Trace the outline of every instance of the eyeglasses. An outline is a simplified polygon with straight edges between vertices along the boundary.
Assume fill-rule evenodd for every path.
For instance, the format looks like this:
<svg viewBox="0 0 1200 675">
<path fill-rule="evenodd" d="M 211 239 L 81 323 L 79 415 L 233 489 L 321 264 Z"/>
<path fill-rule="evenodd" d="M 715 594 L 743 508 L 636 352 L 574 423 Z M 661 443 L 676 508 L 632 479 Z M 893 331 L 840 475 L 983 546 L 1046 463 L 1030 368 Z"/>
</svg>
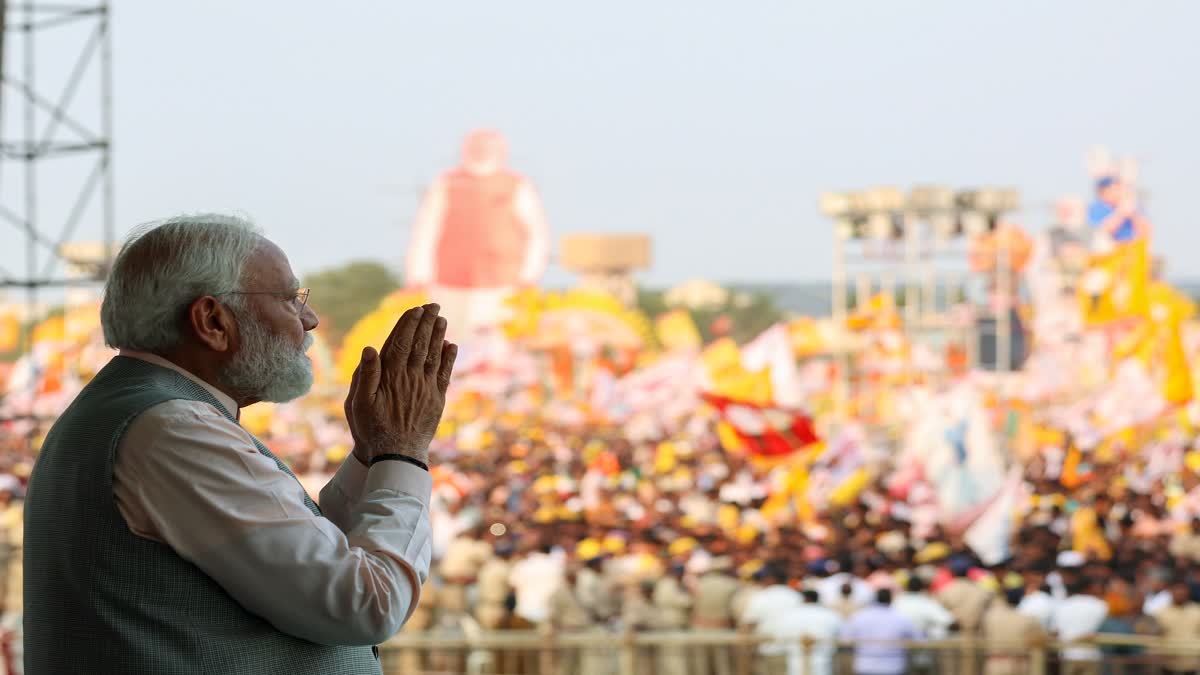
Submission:
<svg viewBox="0 0 1200 675">
<path fill-rule="evenodd" d="M 273 295 L 284 298 L 290 299 L 294 309 L 299 313 L 306 307 L 311 288 L 300 288 L 293 291 L 232 291 L 223 294 L 249 295 L 258 294 Z"/>
</svg>

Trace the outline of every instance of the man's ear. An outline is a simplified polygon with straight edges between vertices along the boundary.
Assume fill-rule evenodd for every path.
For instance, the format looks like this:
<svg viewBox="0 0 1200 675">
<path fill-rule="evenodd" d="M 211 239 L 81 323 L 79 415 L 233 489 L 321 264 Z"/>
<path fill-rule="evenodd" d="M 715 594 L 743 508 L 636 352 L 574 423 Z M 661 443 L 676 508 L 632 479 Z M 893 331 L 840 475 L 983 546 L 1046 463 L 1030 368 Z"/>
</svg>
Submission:
<svg viewBox="0 0 1200 675">
<path fill-rule="evenodd" d="M 185 321 L 190 331 L 199 342 L 214 351 L 221 352 L 231 351 L 237 345 L 237 323 L 231 311 L 213 296 L 202 296 L 189 305 L 185 317 Z"/>
</svg>

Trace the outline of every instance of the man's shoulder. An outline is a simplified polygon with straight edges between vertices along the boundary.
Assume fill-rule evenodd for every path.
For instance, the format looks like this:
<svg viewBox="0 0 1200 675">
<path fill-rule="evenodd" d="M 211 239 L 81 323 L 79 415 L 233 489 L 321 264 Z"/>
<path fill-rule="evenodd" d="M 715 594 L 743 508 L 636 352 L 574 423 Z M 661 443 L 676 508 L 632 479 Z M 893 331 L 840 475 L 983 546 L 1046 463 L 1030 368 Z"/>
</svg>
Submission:
<svg viewBox="0 0 1200 675">
<path fill-rule="evenodd" d="M 235 429 L 247 434 L 235 421 L 231 420 L 214 406 L 206 402 L 187 398 L 173 398 L 155 404 L 140 413 L 130 424 L 128 433 L 155 433 L 167 430 L 177 425 L 202 425 L 207 428 L 228 429 Z"/>
</svg>

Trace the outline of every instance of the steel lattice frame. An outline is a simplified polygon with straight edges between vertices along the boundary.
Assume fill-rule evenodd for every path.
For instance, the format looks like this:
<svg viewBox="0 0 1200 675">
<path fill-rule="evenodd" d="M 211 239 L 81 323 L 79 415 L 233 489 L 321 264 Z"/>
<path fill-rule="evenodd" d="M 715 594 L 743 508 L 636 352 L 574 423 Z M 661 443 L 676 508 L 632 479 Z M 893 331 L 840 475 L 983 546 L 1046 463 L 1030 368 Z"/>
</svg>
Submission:
<svg viewBox="0 0 1200 675">
<path fill-rule="evenodd" d="M 0 0 L 0 233 L 0 242 L 24 241 L 24 269 L 19 273 L 0 267 L 0 289 L 24 289 L 27 322 L 36 314 L 42 289 L 98 284 L 105 277 L 114 242 L 114 199 L 112 161 L 112 70 L 109 2 L 35 2 L 31 0 Z M 86 179 L 54 182 L 56 204 L 71 204 L 62 218 L 45 215 L 46 195 L 39 190 L 39 173 L 49 161 L 86 164 Z M 72 66 L 64 77 L 53 77 L 39 60 L 37 48 L 44 38 L 73 40 L 76 32 L 86 36 L 79 42 Z M 100 260 L 73 259 L 63 247 L 81 235 L 81 225 L 89 241 L 101 240 L 104 252 Z M 23 330 L 18 352 L 23 354 L 31 349 L 32 331 Z M 63 273 L 64 263 L 74 266 L 75 275 Z M 57 30 L 69 35 L 48 35 Z M 88 96 L 76 96 L 85 89 Z"/>
</svg>

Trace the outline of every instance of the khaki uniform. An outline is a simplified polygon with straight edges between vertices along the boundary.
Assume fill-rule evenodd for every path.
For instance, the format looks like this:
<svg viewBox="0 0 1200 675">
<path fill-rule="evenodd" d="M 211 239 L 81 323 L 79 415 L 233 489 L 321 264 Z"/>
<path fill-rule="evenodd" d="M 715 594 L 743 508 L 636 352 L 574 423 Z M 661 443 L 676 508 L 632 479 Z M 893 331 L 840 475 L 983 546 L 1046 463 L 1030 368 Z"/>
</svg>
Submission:
<svg viewBox="0 0 1200 675">
<path fill-rule="evenodd" d="M 1195 534 L 1188 532 L 1174 535 L 1170 542 L 1168 550 L 1172 556 L 1180 558 L 1185 558 L 1194 562 L 1200 562 L 1200 534 Z"/>
<path fill-rule="evenodd" d="M 734 595 L 731 601 L 731 611 L 735 625 L 741 626 L 744 621 L 745 612 L 751 599 L 760 588 L 753 584 L 741 583 L 738 590 Z"/>
<path fill-rule="evenodd" d="M 724 574 L 714 572 L 703 575 L 699 581 L 696 592 L 692 623 L 695 628 L 701 630 L 728 630 L 734 627 L 733 599 L 743 585 L 732 577 Z M 733 669 L 732 651 L 727 647 L 698 647 L 692 650 L 693 660 L 691 672 L 697 675 L 732 675 Z"/>
<path fill-rule="evenodd" d="M 689 622 L 690 612 L 693 602 L 692 598 L 677 579 L 673 577 L 663 577 L 655 585 L 652 597 L 652 602 L 658 613 L 660 627 L 670 630 L 682 630 L 686 628 Z"/>
<path fill-rule="evenodd" d="M 1162 636 L 1166 641 L 1194 644 L 1200 639 L 1200 605 L 1190 603 L 1182 607 L 1170 606 L 1160 611 L 1154 615 L 1162 630 Z M 1171 672 L 1190 672 L 1200 670 L 1200 658 L 1193 656 L 1172 656 L 1166 663 L 1166 669 Z"/>
<path fill-rule="evenodd" d="M 504 625 L 508 615 L 506 604 L 512 590 L 509 578 L 512 564 L 499 558 L 493 558 L 484 563 L 479 571 L 477 580 L 478 594 L 478 606 L 476 610 L 476 617 L 483 630 L 497 630 Z"/>
<path fill-rule="evenodd" d="M 657 614 L 657 623 L 662 629 L 672 631 L 682 631 L 688 627 L 692 598 L 675 577 L 668 576 L 661 579 L 656 583 L 652 597 L 652 601 Z M 658 651 L 656 672 L 662 675 L 686 675 L 688 671 L 687 648 L 683 646 L 663 646 Z"/>
<path fill-rule="evenodd" d="M 1034 617 L 1022 614 L 1005 603 L 997 602 L 985 612 L 981 624 L 982 635 L 986 641 L 995 644 L 988 648 L 984 671 L 985 675 L 1019 675 L 1029 671 L 1028 646 L 1046 638 L 1046 633 L 1038 620 Z"/>
<path fill-rule="evenodd" d="M 15 616 L 23 614 L 23 578 L 22 553 L 24 528 L 23 523 L 23 502 L 15 501 L 0 514 L 0 526 L 3 530 L 3 544 L 8 557 L 6 568 L 0 571 L 4 576 L 3 614 Z"/>
<path fill-rule="evenodd" d="M 622 610 L 622 624 L 628 629 L 637 632 L 659 629 L 659 614 L 651 602 L 644 597 L 637 585 L 626 588 Z M 634 674 L 648 674 L 656 672 L 655 667 L 658 658 L 654 647 L 636 647 L 634 651 Z"/>
<path fill-rule="evenodd" d="M 453 618 L 468 612 L 467 592 L 469 585 L 473 583 L 483 563 L 491 557 L 491 547 L 487 543 L 463 536 L 459 536 L 450 543 L 438 569 L 444 585 L 439 596 L 439 607 L 447 618 Z"/>
<path fill-rule="evenodd" d="M 401 629 L 401 633 L 418 633 L 427 631 L 433 626 L 438 599 L 438 588 L 433 584 L 427 581 L 422 588 L 418 604 L 407 621 Z M 429 656 L 424 650 L 414 649 L 402 649 L 397 657 L 400 663 L 400 672 L 423 672 L 430 662 Z"/>
<path fill-rule="evenodd" d="M 986 609 L 992 597 L 991 593 L 974 583 L 961 578 L 957 578 L 936 594 L 936 598 L 955 618 L 961 633 L 965 635 L 973 635 L 978 633 Z"/>
<path fill-rule="evenodd" d="M 595 625 L 588 610 L 584 607 L 574 588 L 565 583 L 557 588 L 549 599 L 546 627 L 558 633 L 597 632 L 603 630 Z M 615 669 L 616 661 L 612 654 L 603 649 L 567 648 L 557 650 L 555 656 L 556 670 L 559 675 L 605 675 Z"/>
<path fill-rule="evenodd" d="M 589 568 L 583 568 L 577 573 L 576 594 L 586 610 L 598 621 L 606 621 L 615 617 L 619 607 L 619 591 L 611 579 Z"/>
</svg>

